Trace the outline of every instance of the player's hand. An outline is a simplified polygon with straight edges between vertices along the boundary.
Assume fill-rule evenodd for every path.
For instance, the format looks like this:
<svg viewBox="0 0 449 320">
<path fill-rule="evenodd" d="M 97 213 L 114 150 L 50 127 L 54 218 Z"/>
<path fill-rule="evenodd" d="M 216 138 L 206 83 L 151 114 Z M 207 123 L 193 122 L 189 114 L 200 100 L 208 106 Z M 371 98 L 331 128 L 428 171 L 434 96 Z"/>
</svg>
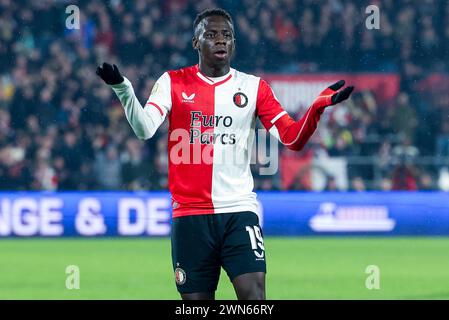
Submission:
<svg viewBox="0 0 449 320">
<path fill-rule="evenodd" d="M 345 82 L 344 80 L 340 80 L 333 84 L 320 93 L 313 103 L 313 105 L 320 109 L 324 109 L 325 107 L 337 104 L 349 98 L 350 95 L 354 89 L 354 86 L 349 86 L 339 91 L 337 91 L 344 86 Z"/>
<path fill-rule="evenodd" d="M 113 85 L 123 83 L 124 79 L 120 73 L 117 66 L 114 64 L 112 65 L 107 63 L 103 63 L 102 67 L 100 66 L 97 67 L 96 74 L 101 77 L 101 78 L 105 83 L 109 85 Z"/>
<path fill-rule="evenodd" d="M 344 80 L 339 80 L 339 81 L 327 88 L 335 92 L 332 96 L 331 99 L 332 105 L 334 105 L 341 102 L 345 100 L 349 97 L 352 92 L 354 88 L 354 86 L 349 86 L 342 90 L 338 91 L 340 88 L 344 86 L 345 82 Z"/>
</svg>

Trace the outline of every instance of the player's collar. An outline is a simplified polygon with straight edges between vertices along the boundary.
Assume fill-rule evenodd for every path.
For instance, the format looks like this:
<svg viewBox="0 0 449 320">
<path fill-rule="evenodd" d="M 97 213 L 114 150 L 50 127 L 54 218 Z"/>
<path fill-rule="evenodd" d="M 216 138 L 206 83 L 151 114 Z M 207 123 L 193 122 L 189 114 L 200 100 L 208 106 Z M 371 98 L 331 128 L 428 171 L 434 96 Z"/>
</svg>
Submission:
<svg viewBox="0 0 449 320">
<path fill-rule="evenodd" d="M 195 67 L 196 67 L 197 75 L 201 80 L 210 85 L 217 86 L 222 84 L 226 82 L 230 79 L 232 78 L 232 76 L 234 69 L 230 68 L 229 72 L 225 75 L 220 77 L 209 77 L 205 75 L 200 71 L 198 63 Z"/>
</svg>

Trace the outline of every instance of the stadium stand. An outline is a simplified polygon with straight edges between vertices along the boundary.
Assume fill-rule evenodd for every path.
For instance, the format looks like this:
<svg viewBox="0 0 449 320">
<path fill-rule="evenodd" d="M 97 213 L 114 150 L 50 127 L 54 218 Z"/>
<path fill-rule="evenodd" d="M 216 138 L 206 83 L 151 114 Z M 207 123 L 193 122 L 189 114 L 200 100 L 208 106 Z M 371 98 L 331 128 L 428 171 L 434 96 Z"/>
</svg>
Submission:
<svg viewBox="0 0 449 320">
<path fill-rule="evenodd" d="M 237 51 L 233 67 L 246 72 L 258 74 L 301 74 L 334 72 L 398 74 L 400 81 L 397 95 L 388 101 L 380 101 L 376 93 L 368 90 L 355 92 L 350 102 L 346 104 L 344 118 L 331 118 L 301 154 L 291 155 L 288 150 L 281 150 L 281 156 L 297 157 L 298 162 L 308 157 L 344 157 L 346 162 L 347 190 L 445 190 L 449 151 L 449 2 L 432 0 L 418 1 L 295 0 L 239 1 L 224 0 L 104 1 L 93 0 L 77 2 L 81 15 L 80 30 L 70 30 L 65 27 L 67 1 L 38 1 L 0 0 L 0 190 L 158 190 L 167 188 L 167 125 L 161 128 L 153 139 L 142 142 L 135 137 L 113 92 L 95 76 L 96 65 L 104 61 L 113 61 L 131 81 L 141 102 L 146 100 L 155 81 L 164 71 L 198 63 L 196 53 L 191 47 L 192 23 L 196 13 L 208 7 L 222 7 L 232 14 L 236 27 Z M 282 172 L 274 176 L 259 176 L 255 169 L 256 189 L 341 190 L 332 175 L 324 173 L 325 183 L 320 187 L 313 187 L 303 179 L 302 171 L 298 169 L 289 183 L 285 183 Z M 370 4 L 377 4 L 381 11 L 380 30 L 365 29 L 366 7 Z"/>
</svg>

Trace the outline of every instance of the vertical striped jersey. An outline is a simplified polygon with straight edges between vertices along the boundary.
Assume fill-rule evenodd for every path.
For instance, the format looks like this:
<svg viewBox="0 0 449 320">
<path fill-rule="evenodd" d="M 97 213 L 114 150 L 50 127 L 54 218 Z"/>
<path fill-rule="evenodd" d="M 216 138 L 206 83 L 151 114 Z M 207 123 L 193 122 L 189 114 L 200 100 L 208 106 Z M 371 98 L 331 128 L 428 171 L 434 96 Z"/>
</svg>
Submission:
<svg viewBox="0 0 449 320">
<path fill-rule="evenodd" d="M 316 129 L 320 116 L 324 110 L 322 104 L 312 104 L 299 121 L 293 120 L 282 107 L 267 82 L 258 77 L 241 72 L 231 68 L 228 74 L 218 78 L 206 77 L 196 65 L 176 70 L 166 72 L 156 82 L 144 107 L 141 106 L 134 93 L 133 87 L 127 77 L 122 83 L 112 86 L 125 109 L 125 114 L 135 133 L 141 139 L 150 139 L 165 119 L 169 121 L 168 143 L 169 173 L 169 187 L 172 197 L 173 217 L 202 214 L 217 214 L 227 212 L 252 211 L 258 213 L 258 206 L 256 195 L 253 191 L 253 179 L 250 168 L 251 152 L 255 134 L 255 122 L 258 117 L 264 127 L 282 143 L 292 150 L 300 150 Z"/>
</svg>

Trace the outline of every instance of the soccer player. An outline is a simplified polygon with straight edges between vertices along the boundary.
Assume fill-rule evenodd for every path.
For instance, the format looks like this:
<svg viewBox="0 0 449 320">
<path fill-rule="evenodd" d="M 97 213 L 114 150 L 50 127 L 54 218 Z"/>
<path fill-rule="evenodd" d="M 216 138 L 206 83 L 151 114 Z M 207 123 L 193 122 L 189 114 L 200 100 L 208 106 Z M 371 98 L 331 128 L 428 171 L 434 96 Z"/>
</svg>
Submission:
<svg viewBox="0 0 449 320">
<path fill-rule="evenodd" d="M 171 239 L 173 268 L 177 288 L 183 299 L 214 299 L 221 269 L 225 270 L 233 285 L 238 299 L 265 300 L 265 283 L 266 265 L 263 235 L 258 218 L 258 205 L 253 188 L 253 180 L 250 169 L 251 148 L 254 136 L 256 116 L 260 119 L 264 127 L 283 144 L 293 150 L 301 150 L 313 133 L 325 108 L 347 99 L 354 87 L 343 88 L 343 79 L 324 90 L 315 100 L 299 121 L 294 121 L 281 106 L 266 81 L 258 77 L 241 72 L 230 67 L 235 48 L 234 26 L 230 15 L 222 9 L 209 9 L 200 13 L 195 19 L 192 43 L 199 56 L 199 64 L 166 72 L 156 82 L 144 107 L 139 102 L 128 79 L 122 76 L 116 66 L 105 63 L 97 69 L 97 73 L 115 92 L 124 107 L 126 117 L 137 137 L 144 139 L 150 139 L 167 117 L 169 122 L 168 152 L 169 156 L 169 187 L 172 197 L 173 214 Z M 239 155 L 243 161 L 220 160 L 223 154 Z"/>
</svg>

